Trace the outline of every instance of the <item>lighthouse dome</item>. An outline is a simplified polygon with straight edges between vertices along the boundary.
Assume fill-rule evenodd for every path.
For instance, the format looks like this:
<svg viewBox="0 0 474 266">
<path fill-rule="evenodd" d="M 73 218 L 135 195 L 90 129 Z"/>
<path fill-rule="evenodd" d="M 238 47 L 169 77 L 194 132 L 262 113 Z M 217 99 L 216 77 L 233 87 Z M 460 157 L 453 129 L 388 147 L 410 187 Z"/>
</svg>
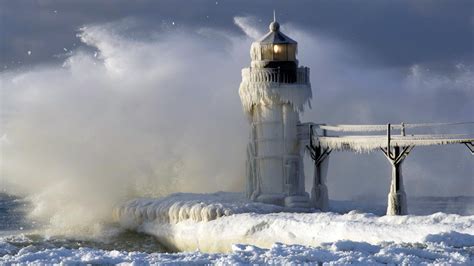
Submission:
<svg viewBox="0 0 474 266">
<path fill-rule="evenodd" d="M 278 31 L 280 27 L 279 23 L 275 21 L 273 21 L 269 26 L 270 31 L 275 32 L 273 31 Z"/>
</svg>

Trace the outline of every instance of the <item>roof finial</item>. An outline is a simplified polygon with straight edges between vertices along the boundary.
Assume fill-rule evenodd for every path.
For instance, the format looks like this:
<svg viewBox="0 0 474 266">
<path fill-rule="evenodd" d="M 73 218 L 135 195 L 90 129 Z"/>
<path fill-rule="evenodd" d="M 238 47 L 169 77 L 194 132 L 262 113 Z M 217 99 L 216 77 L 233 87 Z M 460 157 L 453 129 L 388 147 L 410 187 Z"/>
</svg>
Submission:
<svg viewBox="0 0 474 266">
<path fill-rule="evenodd" d="M 275 32 L 279 30 L 279 24 L 276 20 L 276 13 L 274 9 L 273 12 L 273 18 L 274 18 L 273 22 L 270 23 L 269 27 L 270 31 Z"/>
</svg>

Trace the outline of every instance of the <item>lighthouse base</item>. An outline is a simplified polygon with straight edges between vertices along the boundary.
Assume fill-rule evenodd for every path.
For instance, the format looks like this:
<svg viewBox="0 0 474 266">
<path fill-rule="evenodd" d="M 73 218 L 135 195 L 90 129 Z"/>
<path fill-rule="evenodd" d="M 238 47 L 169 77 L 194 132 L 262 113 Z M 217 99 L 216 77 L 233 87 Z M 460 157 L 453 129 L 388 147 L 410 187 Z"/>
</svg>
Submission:
<svg viewBox="0 0 474 266">
<path fill-rule="evenodd" d="M 303 195 L 301 195 L 289 196 L 285 198 L 285 207 L 294 208 L 304 208 L 308 209 L 312 208 L 309 195 L 306 193 Z"/>
<path fill-rule="evenodd" d="M 311 209 L 312 207 L 309 195 L 306 193 L 299 195 L 288 196 L 280 193 L 265 193 L 267 194 L 262 194 L 256 197 L 254 200 L 262 203 L 276 205 L 284 207 L 302 209 Z"/>
</svg>

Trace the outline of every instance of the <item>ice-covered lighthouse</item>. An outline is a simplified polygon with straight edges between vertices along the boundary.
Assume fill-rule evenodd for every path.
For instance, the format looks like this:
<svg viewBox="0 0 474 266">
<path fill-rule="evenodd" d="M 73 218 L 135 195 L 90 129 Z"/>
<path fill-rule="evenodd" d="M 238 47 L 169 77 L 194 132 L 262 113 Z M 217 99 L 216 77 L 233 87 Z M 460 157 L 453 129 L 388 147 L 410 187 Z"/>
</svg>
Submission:
<svg viewBox="0 0 474 266">
<path fill-rule="evenodd" d="M 309 76 L 309 68 L 298 66 L 297 53 L 297 42 L 282 33 L 278 22 L 274 19 L 269 27 L 270 31 L 259 40 L 253 43 L 250 50 L 251 60 L 251 67 L 242 69 L 242 81 L 240 85 L 239 94 L 250 124 L 250 135 L 247 150 L 246 172 L 247 176 L 247 197 L 254 201 L 275 204 L 287 207 L 298 208 L 310 208 L 310 200 L 308 195 L 305 191 L 303 164 L 303 148 L 298 141 L 297 126 L 300 121 L 299 116 L 305 105 L 309 105 L 312 94 Z"/>
</svg>

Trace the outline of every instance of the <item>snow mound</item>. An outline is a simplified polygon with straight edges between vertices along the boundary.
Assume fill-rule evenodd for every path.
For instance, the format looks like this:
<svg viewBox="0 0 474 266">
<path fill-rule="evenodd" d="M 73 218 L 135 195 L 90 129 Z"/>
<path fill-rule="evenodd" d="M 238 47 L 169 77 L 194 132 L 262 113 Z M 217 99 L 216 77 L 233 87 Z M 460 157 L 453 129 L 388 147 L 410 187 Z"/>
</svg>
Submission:
<svg viewBox="0 0 474 266">
<path fill-rule="evenodd" d="M 169 223 L 173 224 L 190 219 L 195 222 L 215 220 L 220 217 L 241 213 L 269 213 L 280 212 L 288 209 L 278 206 L 250 201 L 241 193 L 218 192 L 210 194 L 178 193 L 165 197 L 157 199 L 143 198 L 134 199 L 124 203 L 115 210 L 114 215 L 115 218 L 126 224 L 132 224 L 141 223 L 145 221 L 153 221 L 159 223 Z"/>
<path fill-rule="evenodd" d="M 116 217 L 122 227 L 155 236 L 164 245 L 170 250 L 183 251 L 193 251 L 197 249 L 207 252 L 231 252 L 233 245 L 237 243 L 269 248 L 276 242 L 292 245 L 318 246 L 327 243 L 338 243 L 333 249 L 348 249 L 351 244 L 337 241 L 365 242 L 369 245 L 378 245 L 385 242 L 404 243 L 428 243 L 439 245 L 464 246 L 471 244 L 474 233 L 474 216 L 462 216 L 454 214 L 437 213 L 426 216 L 378 216 L 366 213 L 350 212 L 346 214 L 328 213 L 288 213 L 281 207 L 246 201 L 240 193 L 216 193 L 207 195 L 191 194 L 178 194 L 162 199 L 141 199 L 130 201 L 117 210 Z M 375 252 L 371 246 L 365 247 Z M 216 213 L 215 217 L 209 213 Z"/>
<path fill-rule="evenodd" d="M 15 254 L 0 256 L 0 264 L 114 264 L 135 264 L 139 265 L 160 264 L 215 264 L 219 265 L 262 264 L 318 264 L 327 263 L 339 265 L 344 264 L 368 264 L 372 265 L 391 264 L 415 265 L 422 264 L 458 264 L 469 265 L 473 262 L 468 250 L 435 244 L 421 245 L 411 245 L 391 243 L 386 243 L 380 246 L 374 246 L 364 242 L 339 241 L 332 243 L 327 243 L 319 247 L 308 247 L 300 245 L 287 245 L 277 242 L 267 249 L 254 246 L 237 244 L 232 246 L 232 252 L 228 254 L 217 253 L 213 254 L 208 254 L 197 251 L 193 252 L 173 253 L 155 253 L 133 252 L 87 248 L 70 249 L 62 248 L 56 248 L 40 250 L 35 250 L 30 247 L 23 248 Z"/>
<path fill-rule="evenodd" d="M 426 236 L 425 239 L 426 242 L 439 243 L 450 246 L 455 247 L 474 247 L 474 235 L 461 233 L 454 231 L 449 231 L 451 232 L 447 232 L 439 234 L 431 234 Z"/>
</svg>

